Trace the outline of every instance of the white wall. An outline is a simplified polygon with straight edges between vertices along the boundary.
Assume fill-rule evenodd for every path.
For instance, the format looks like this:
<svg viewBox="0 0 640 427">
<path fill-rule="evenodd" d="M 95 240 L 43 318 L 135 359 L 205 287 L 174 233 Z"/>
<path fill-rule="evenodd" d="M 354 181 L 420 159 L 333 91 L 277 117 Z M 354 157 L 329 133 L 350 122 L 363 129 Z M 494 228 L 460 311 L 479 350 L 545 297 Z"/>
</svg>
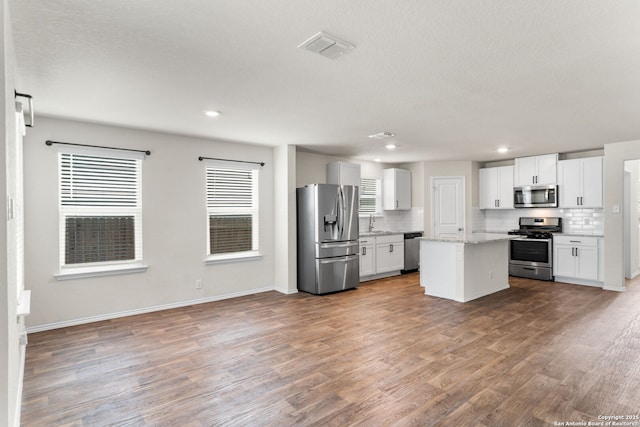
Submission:
<svg viewBox="0 0 640 427">
<path fill-rule="evenodd" d="M 624 265 L 624 236 L 623 217 L 622 213 L 624 196 L 623 191 L 624 169 L 624 161 L 640 159 L 640 140 L 606 144 L 604 148 L 604 182 L 605 204 L 604 211 L 605 219 L 604 223 L 605 241 L 605 289 L 620 290 L 625 290 Z M 619 212 L 613 212 L 615 205 L 619 208 Z"/>
<path fill-rule="evenodd" d="M 312 153 L 298 149 L 296 156 L 296 186 L 301 187 L 305 185 L 317 183 L 326 183 L 326 171 L 327 163 L 340 161 L 361 164 L 361 178 L 377 178 L 382 179 L 384 166 L 382 163 L 364 161 L 342 157 L 322 155 L 323 154 Z"/>
<path fill-rule="evenodd" d="M 37 126 L 25 137 L 25 172 L 26 284 L 32 291 L 32 313 L 27 320 L 28 328 L 45 325 L 62 326 L 79 320 L 89 320 L 127 311 L 153 308 L 190 301 L 200 301 L 274 288 L 274 201 L 273 148 L 224 142 L 42 117 L 37 117 Z M 43 143 L 48 139 L 58 141 L 151 150 L 152 154 L 143 161 L 142 197 L 143 201 L 143 261 L 150 267 L 143 273 L 58 281 L 53 276 L 59 269 L 57 158 L 57 146 L 48 147 Z M 260 249 L 264 256 L 263 260 L 206 266 L 203 261 L 206 255 L 205 168 L 198 156 L 266 162 L 260 173 Z M 203 289 L 197 290 L 194 283 L 198 278 L 203 280 Z"/>
<path fill-rule="evenodd" d="M 626 251 L 628 251 L 629 260 L 629 264 L 625 269 L 625 277 L 629 278 L 633 278 L 639 274 L 640 266 L 640 236 L 638 224 L 638 189 L 640 177 L 640 160 L 629 160 L 624 162 L 625 171 L 629 173 L 630 178 L 629 189 L 629 203 L 624 207 L 627 211 L 627 218 L 628 224 L 625 225 L 629 231 L 625 245 L 628 244 L 628 248 L 625 248 L 625 256 L 627 255 Z"/>
<path fill-rule="evenodd" d="M 414 163 L 409 163 L 397 165 L 396 167 L 410 170 L 412 179 L 412 208 L 423 208 L 424 206 L 425 187 L 424 170 L 424 162 L 412 162 Z"/>
<path fill-rule="evenodd" d="M 275 215 L 275 227 L 274 258 L 275 265 L 274 280 L 276 290 L 288 294 L 297 292 L 297 266 L 296 259 L 297 255 L 296 202 L 296 146 L 281 146 L 274 149 L 275 186 L 274 202 L 276 210 Z"/>
<path fill-rule="evenodd" d="M 16 322 L 17 296 L 17 288 L 14 281 L 16 274 L 14 262 L 16 254 L 10 252 L 15 246 L 15 242 L 8 238 L 7 229 L 8 217 L 7 210 L 8 187 L 13 187 L 12 183 L 16 180 L 16 165 L 7 162 L 7 145 L 16 140 L 14 86 L 15 64 L 15 55 L 13 49 L 8 2 L 4 0 L 2 5 L 0 20 L 2 27 L 2 79 L 1 90 L 3 102 L 0 113 L 3 119 L 0 125 L 0 132 L 4 137 L 4 143 L 0 144 L 0 163 L 4 171 L 0 175 L 0 200 L 3 200 L 0 216 L 3 225 L 0 229 L 0 412 L 0 425 L 11 426 L 19 422 L 19 409 L 17 405 L 19 401 L 20 379 L 20 350 L 19 341 L 20 323 Z"/>
</svg>

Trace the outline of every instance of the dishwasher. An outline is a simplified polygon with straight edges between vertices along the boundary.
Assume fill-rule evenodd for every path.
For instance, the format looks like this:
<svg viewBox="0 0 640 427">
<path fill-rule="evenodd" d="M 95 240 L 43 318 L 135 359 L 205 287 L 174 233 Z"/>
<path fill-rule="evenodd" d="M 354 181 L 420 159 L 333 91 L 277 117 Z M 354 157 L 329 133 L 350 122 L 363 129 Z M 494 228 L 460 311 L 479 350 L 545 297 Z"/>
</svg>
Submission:
<svg viewBox="0 0 640 427">
<path fill-rule="evenodd" d="M 404 233 L 404 269 L 400 272 L 403 274 L 414 272 L 419 270 L 420 252 L 420 239 L 423 235 L 423 232 L 410 232 L 408 233 Z"/>
</svg>

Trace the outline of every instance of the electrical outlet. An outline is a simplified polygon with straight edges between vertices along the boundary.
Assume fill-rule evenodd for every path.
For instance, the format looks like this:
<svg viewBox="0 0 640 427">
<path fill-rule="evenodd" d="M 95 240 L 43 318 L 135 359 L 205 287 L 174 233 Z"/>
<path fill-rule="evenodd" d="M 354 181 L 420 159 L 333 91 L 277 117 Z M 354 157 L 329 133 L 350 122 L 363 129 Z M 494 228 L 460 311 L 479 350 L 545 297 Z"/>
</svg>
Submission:
<svg viewBox="0 0 640 427">
<path fill-rule="evenodd" d="M 196 289 L 202 289 L 202 279 L 198 279 L 195 281 L 195 285 Z"/>
</svg>

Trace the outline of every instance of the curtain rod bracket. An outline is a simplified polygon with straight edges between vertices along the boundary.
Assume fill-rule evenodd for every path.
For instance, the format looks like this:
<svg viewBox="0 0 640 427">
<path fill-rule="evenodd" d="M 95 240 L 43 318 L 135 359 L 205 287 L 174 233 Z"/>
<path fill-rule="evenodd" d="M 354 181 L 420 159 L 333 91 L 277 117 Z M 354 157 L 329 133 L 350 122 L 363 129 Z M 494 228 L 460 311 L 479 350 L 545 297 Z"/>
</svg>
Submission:
<svg viewBox="0 0 640 427">
<path fill-rule="evenodd" d="M 28 100 L 29 108 L 29 123 L 25 123 L 25 126 L 29 127 L 33 127 L 34 125 L 34 115 L 33 102 L 33 98 L 30 94 L 21 93 L 17 92 L 14 88 L 14 97 L 16 98 L 20 97 L 25 98 Z"/>
</svg>

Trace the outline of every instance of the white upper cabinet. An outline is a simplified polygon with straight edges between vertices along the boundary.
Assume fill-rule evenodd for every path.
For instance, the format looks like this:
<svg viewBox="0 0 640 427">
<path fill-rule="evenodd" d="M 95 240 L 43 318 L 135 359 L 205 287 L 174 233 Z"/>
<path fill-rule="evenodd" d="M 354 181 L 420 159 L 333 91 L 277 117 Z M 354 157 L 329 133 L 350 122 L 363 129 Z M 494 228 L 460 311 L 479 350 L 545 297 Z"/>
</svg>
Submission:
<svg viewBox="0 0 640 427">
<path fill-rule="evenodd" d="M 513 182 L 514 166 L 502 166 L 504 167 L 485 168 L 479 170 L 479 209 L 513 209 Z"/>
<path fill-rule="evenodd" d="M 327 164 L 327 184 L 349 185 L 360 186 L 361 167 L 360 164 L 343 162 L 332 162 Z"/>
<path fill-rule="evenodd" d="M 603 207 L 603 157 L 593 157 L 589 158 L 567 160 L 559 161 L 558 166 L 559 196 L 559 207 L 564 208 L 599 208 Z"/>
<path fill-rule="evenodd" d="M 394 168 L 383 170 L 383 206 L 384 210 L 407 210 L 411 208 L 411 173 L 409 170 Z"/>
<path fill-rule="evenodd" d="M 557 184 L 557 173 L 558 153 L 550 154 L 537 156 L 518 158 L 515 159 L 514 179 L 514 186 L 549 185 Z"/>
</svg>

